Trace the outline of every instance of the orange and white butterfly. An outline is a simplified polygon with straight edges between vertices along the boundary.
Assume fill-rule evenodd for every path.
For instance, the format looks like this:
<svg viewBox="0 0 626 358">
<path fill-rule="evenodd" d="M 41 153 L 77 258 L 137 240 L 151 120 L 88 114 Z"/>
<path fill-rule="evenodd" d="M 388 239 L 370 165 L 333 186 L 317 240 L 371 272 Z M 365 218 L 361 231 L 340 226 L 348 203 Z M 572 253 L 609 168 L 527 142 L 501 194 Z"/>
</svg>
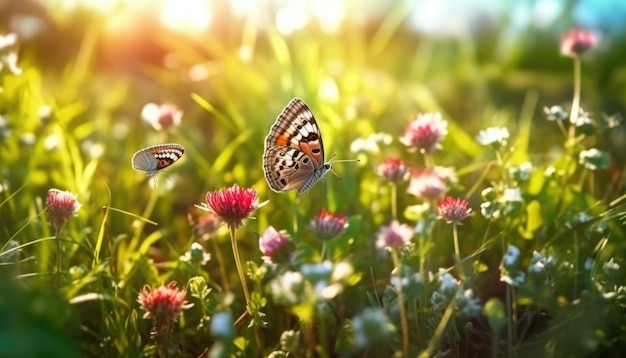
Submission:
<svg viewBox="0 0 626 358">
<path fill-rule="evenodd" d="M 265 141 L 263 160 L 263 166 L 265 177 L 271 189 L 276 192 L 283 192 L 298 189 L 298 194 L 302 194 L 310 189 L 330 171 L 332 171 L 332 163 L 324 161 L 324 148 L 321 133 L 312 112 L 303 100 L 294 97 L 283 109 L 270 129 Z"/>
<path fill-rule="evenodd" d="M 131 159 L 133 169 L 144 172 L 148 176 L 152 176 L 158 173 L 163 169 L 168 167 L 180 159 L 184 153 L 184 146 L 177 144 L 158 144 L 142 149 L 136 152 Z"/>
</svg>

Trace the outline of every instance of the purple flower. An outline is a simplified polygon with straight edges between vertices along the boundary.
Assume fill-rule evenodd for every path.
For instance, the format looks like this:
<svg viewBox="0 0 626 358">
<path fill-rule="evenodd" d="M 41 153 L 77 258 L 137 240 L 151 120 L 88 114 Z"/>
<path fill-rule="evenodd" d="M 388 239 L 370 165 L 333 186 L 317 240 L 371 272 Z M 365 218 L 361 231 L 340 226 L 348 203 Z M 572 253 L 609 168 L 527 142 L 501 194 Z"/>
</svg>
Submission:
<svg viewBox="0 0 626 358">
<path fill-rule="evenodd" d="M 270 225 L 259 238 L 259 248 L 265 261 L 271 264 L 279 263 L 287 260 L 293 251 L 293 244 L 288 233 L 284 230 L 278 231 Z"/>
</svg>

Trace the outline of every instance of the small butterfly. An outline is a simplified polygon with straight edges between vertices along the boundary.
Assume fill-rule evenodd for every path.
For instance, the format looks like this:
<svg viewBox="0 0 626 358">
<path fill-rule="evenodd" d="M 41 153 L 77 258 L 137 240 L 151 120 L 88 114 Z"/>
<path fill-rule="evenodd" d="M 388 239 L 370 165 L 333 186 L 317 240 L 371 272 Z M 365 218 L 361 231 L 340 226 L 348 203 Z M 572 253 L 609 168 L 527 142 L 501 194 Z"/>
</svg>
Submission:
<svg viewBox="0 0 626 358">
<path fill-rule="evenodd" d="M 301 194 L 309 190 L 315 183 L 324 178 L 328 171 L 332 171 L 332 163 L 324 161 L 324 149 L 321 134 L 313 114 L 307 105 L 300 98 L 294 98 L 289 102 L 278 116 L 265 140 L 263 160 L 263 166 L 265 177 L 271 189 L 276 192 L 283 192 L 295 189 Z"/>
<path fill-rule="evenodd" d="M 184 152 L 184 146 L 177 144 L 158 144 L 140 150 L 135 153 L 132 158 L 132 167 L 136 170 L 145 172 L 146 175 L 151 176 L 159 173 L 163 169 L 168 167 L 180 159 Z"/>
</svg>

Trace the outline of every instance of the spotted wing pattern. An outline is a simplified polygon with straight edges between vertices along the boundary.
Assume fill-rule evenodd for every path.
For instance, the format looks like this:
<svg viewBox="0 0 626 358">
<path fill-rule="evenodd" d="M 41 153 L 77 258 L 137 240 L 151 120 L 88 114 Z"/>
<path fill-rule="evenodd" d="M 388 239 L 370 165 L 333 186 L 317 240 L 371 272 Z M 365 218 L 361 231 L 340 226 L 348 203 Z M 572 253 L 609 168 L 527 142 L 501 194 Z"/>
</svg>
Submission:
<svg viewBox="0 0 626 358">
<path fill-rule="evenodd" d="M 131 160 L 133 169 L 145 172 L 149 177 L 156 174 L 163 169 L 168 167 L 180 159 L 184 153 L 184 147 L 180 144 L 161 144 L 148 147 L 137 151 L 133 156 Z"/>
<path fill-rule="evenodd" d="M 265 147 L 263 159 L 263 166 L 266 179 L 271 189 L 277 192 L 282 192 L 297 189 L 299 194 L 306 192 L 331 169 L 331 163 L 324 163 L 324 149 L 321 134 L 313 114 L 307 105 L 300 98 L 293 98 L 278 116 L 265 140 Z"/>
</svg>

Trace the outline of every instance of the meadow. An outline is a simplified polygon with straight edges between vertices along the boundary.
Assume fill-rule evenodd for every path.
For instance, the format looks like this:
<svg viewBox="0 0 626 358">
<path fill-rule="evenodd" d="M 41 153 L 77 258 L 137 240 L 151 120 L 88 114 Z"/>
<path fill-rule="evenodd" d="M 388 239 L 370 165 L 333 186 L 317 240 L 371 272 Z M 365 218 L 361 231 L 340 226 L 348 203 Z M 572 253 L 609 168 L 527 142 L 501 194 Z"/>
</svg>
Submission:
<svg viewBox="0 0 626 358">
<path fill-rule="evenodd" d="M 200 34 L 164 31 L 146 19 L 134 18 L 143 26 L 140 35 L 119 27 L 113 35 L 107 18 L 81 9 L 69 14 L 48 8 L 46 20 L 52 30 L 30 39 L 6 31 L 0 38 L 0 347 L 0 357 L 618 357 L 626 347 L 626 248 L 625 133 L 621 112 L 626 104 L 626 82 L 619 59 L 625 36 L 601 36 L 564 18 L 545 28 L 530 27 L 511 36 L 504 17 L 489 27 L 450 36 L 420 35 L 405 25 L 410 8 L 402 1 L 375 18 L 345 17 L 336 29 L 313 17 L 300 27 L 290 29 L 232 14 L 216 17 L 211 30 Z M 280 113 L 293 98 L 301 98 L 316 118 L 326 161 L 336 161 L 326 176 L 306 192 L 272 190 L 264 172 L 266 138 Z M 168 162 L 131 162 L 135 153 L 151 146 L 172 143 L 182 145 L 145 151 L 146 157 L 165 155 Z M 296 176 L 271 174 L 288 183 Z"/>
</svg>

